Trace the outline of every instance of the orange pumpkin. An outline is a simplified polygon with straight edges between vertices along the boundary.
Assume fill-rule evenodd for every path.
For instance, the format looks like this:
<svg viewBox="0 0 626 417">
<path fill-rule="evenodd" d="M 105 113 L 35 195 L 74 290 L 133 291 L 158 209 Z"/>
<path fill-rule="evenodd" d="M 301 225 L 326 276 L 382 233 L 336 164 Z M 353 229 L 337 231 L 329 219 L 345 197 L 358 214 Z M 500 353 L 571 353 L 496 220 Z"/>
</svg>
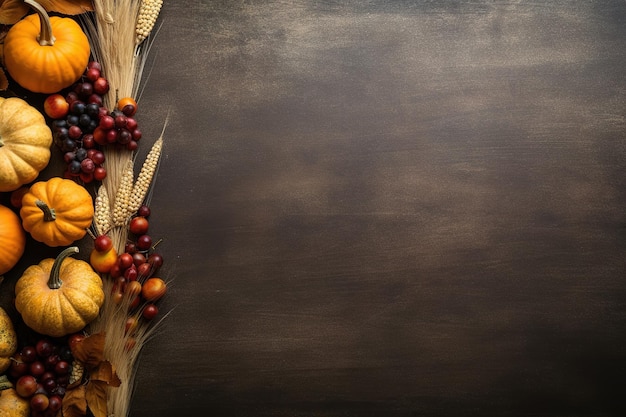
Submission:
<svg viewBox="0 0 626 417">
<path fill-rule="evenodd" d="M 13 268 L 21 258 L 25 250 L 26 238 L 19 216 L 7 207 L 0 205 L 0 275 L 4 274 Z"/>
<path fill-rule="evenodd" d="M 82 186 L 72 180 L 59 177 L 53 177 L 48 180 L 34 183 L 23 197 L 20 212 L 23 228 L 36 240 L 52 247 L 65 246 L 84 237 L 93 220 L 94 211 L 93 200 L 88 191 Z"/>
<path fill-rule="evenodd" d="M 44 8 L 33 0 L 23 0 L 36 11 L 13 25 L 8 32 L 4 41 L 4 55 L 5 67 L 13 79 L 21 86 L 33 92 L 50 94 L 57 92 L 73 84 L 84 72 L 90 56 L 90 45 L 87 37 L 78 23 L 73 18 L 55 16 L 49 17 Z"/>
</svg>

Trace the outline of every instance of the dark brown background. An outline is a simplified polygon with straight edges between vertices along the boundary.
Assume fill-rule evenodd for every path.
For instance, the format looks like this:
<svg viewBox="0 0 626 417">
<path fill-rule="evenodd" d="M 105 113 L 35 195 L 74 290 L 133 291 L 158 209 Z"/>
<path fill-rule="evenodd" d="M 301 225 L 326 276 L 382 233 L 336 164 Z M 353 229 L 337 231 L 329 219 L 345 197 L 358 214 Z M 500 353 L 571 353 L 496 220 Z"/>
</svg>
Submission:
<svg viewBox="0 0 626 417">
<path fill-rule="evenodd" d="M 166 1 L 142 99 L 142 127 L 148 138 L 156 138 L 167 111 L 171 111 L 164 154 L 152 201 L 152 233 L 165 238 L 162 248 L 172 286 L 163 308 L 173 309 L 157 338 L 148 345 L 140 361 L 132 417 L 180 415 L 326 417 L 385 416 L 625 416 L 626 365 L 625 192 L 626 1 L 362 1 L 290 1 L 194 0 L 185 2 Z"/>
</svg>

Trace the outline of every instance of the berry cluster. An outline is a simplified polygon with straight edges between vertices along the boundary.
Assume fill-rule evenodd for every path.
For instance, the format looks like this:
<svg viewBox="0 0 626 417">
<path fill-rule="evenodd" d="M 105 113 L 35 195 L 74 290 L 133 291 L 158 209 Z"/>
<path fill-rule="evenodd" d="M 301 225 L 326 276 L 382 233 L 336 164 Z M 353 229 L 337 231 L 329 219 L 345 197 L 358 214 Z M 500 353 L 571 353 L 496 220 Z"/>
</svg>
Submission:
<svg viewBox="0 0 626 417">
<path fill-rule="evenodd" d="M 110 270 L 110 276 L 116 280 L 112 289 L 113 299 L 119 302 L 127 295 L 130 299 L 130 309 L 141 308 L 141 314 L 144 319 L 150 320 L 157 316 L 159 310 L 155 303 L 165 295 L 167 286 L 164 280 L 156 276 L 159 269 L 163 264 L 163 256 L 156 251 L 156 245 L 148 234 L 150 210 L 148 206 L 144 205 L 139 208 L 136 216 L 131 219 L 129 226 L 130 236 L 123 253 L 119 254 L 117 261 Z"/>
<path fill-rule="evenodd" d="M 142 133 L 139 129 L 136 119 L 132 116 L 136 113 L 136 104 L 132 98 L 128 98 L 118 101 L 118 108 L 105 115 L 100 116 L 99 125 L 93 130 L 93 138 L 96 143 L 103 146 L 109 144 L 114 144 L 125 147 L 129 150 L 133 151 L 138 148 L 138 141 L 142 138 Z"/>
<path fill-rule="evenodd" d="M 101 181 L 106 177 L 107 173 L 106 169 L 103 165 L 105 160 L 105 156 L 103 152 L 95 148 L 88 149 L 81 147 L 64 153 L 64 160 L 67 164 L 66 177 L 72 178 L 77 176 L 86 184 L 91 182 L 94 180 Z"/>
<path fill-rule="evenodd" d="M 66 341 L 60 342 L 55 339 L 45 338 L 38 339 L 35 344 L 25 346 L 13 357 L 9 371 L 9 376 L 14 382 L 16 393 L 21 397 L 29 400 L 32 415 L 54 415 L 61 409 L 66 390 L 82 381 L 82 372 L 75 366 L 70 347 Z"/>
<path fill-rule="evenodd" d="M 132 151 L 136 150 L 142 134 L 134 117 L 137 107 L 135 100 L 129 97 L 119 99 L 116 109 L 110 110 L 103 105 L 104 96 L 109 92 L 109 82 L 102 74 L 101 65 L 95 61 L 91 61 L 82 77 L 71 87 L 65 96 L 58 93 L 48 96 L 44 102 L 44 111 L 52 120 L 51 124 L 54 142 L 64 153 L 64 159 L 67 164 L 66 177 L 89 183 L 95 180 L 102 181 L 106 176 L 103 157 L 92 158 L 87 154 L 92 150 L 98 150 L 107 145 L 123 147 Z"/>
</svg>

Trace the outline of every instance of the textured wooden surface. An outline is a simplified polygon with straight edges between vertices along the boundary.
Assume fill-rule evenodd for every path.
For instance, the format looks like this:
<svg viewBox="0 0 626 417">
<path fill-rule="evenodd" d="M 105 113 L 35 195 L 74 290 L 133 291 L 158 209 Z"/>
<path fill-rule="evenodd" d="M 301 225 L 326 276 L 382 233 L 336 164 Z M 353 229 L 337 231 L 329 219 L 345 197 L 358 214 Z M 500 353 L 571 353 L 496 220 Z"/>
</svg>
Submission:
<svg viewBox="0 0 626 417">
<path fill-rule="evenodd" d="M 167 302 L 174 309 L 161 335 L 147 349 L 139 371 L 133 416 L 193 415 L 202 410 L 213 416 L 544 416 L 625 415 L 623 391 L 626 368 L 625 192 L 626 4 L 622 1 L 583 2 L 421 1 L 196 1 L 166 4 L 155 50 L 155 64 L 143 98 L 156 118 L 172 108 L 166 151 L 153 201 L 175 282 Z"/>
<path fill-rule="evenodd" d="M 165 237 L 162 248 L 173 283 L 163 308 L 173 309 L 159 335 L 147 347 L 139 365 L 133 417 L 209 415 L 218 417 L 495 416 L 625 416 L 626 334 L 625 218 L 626 90 L 626 2 L 622 1 L 369 1 L 224 1 L 166 2 L 153 54 L 152 70 L 141 100 L 144 133 L 155 138 L 161 127 L 157 122 L 170 112 L 164 155 L 152 200 L 153 234 Z"/>
</svg>

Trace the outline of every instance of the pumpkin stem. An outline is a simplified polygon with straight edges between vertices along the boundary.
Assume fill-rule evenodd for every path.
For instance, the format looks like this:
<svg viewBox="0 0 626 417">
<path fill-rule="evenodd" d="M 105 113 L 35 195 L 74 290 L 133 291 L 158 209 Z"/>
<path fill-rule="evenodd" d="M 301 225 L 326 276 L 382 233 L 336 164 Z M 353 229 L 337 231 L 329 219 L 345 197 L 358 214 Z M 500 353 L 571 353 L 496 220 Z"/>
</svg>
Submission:
<svg viewBox="0 0 626 417">
<path fill-rule="evenodd" d="M 34 0 L 24 0 L 24 2 L 30 6 L 36 11 L 39 16 L 40 24 L 40 32 L 37 40 L 41 46 L 52 46 L 55 42 L 55 38 L 52 32 L 52 27 L 49 16 L 44 8 L 38 3 Z"/>
<path fill-rule="evenodd" d="M 65 249 L 56 257 L 52 266 L 47 284 L 50 289 L 59 289 L 62 284 L 60 277 L 60 269 L 63 261 L 68 257 L 79 252 L 79 248 L 77 246 L 73 246 Z"/>
<path fill-rule="evenodd" d="M 38 208 L 42 210 L 43 214 L 43 219 L 45 222 L 54 221 L 56 220 L 56 214 L 54 209 L 49 207 L 44 201 L 40 200 L 36 200 L 35 203 Z"/>
</svg>

